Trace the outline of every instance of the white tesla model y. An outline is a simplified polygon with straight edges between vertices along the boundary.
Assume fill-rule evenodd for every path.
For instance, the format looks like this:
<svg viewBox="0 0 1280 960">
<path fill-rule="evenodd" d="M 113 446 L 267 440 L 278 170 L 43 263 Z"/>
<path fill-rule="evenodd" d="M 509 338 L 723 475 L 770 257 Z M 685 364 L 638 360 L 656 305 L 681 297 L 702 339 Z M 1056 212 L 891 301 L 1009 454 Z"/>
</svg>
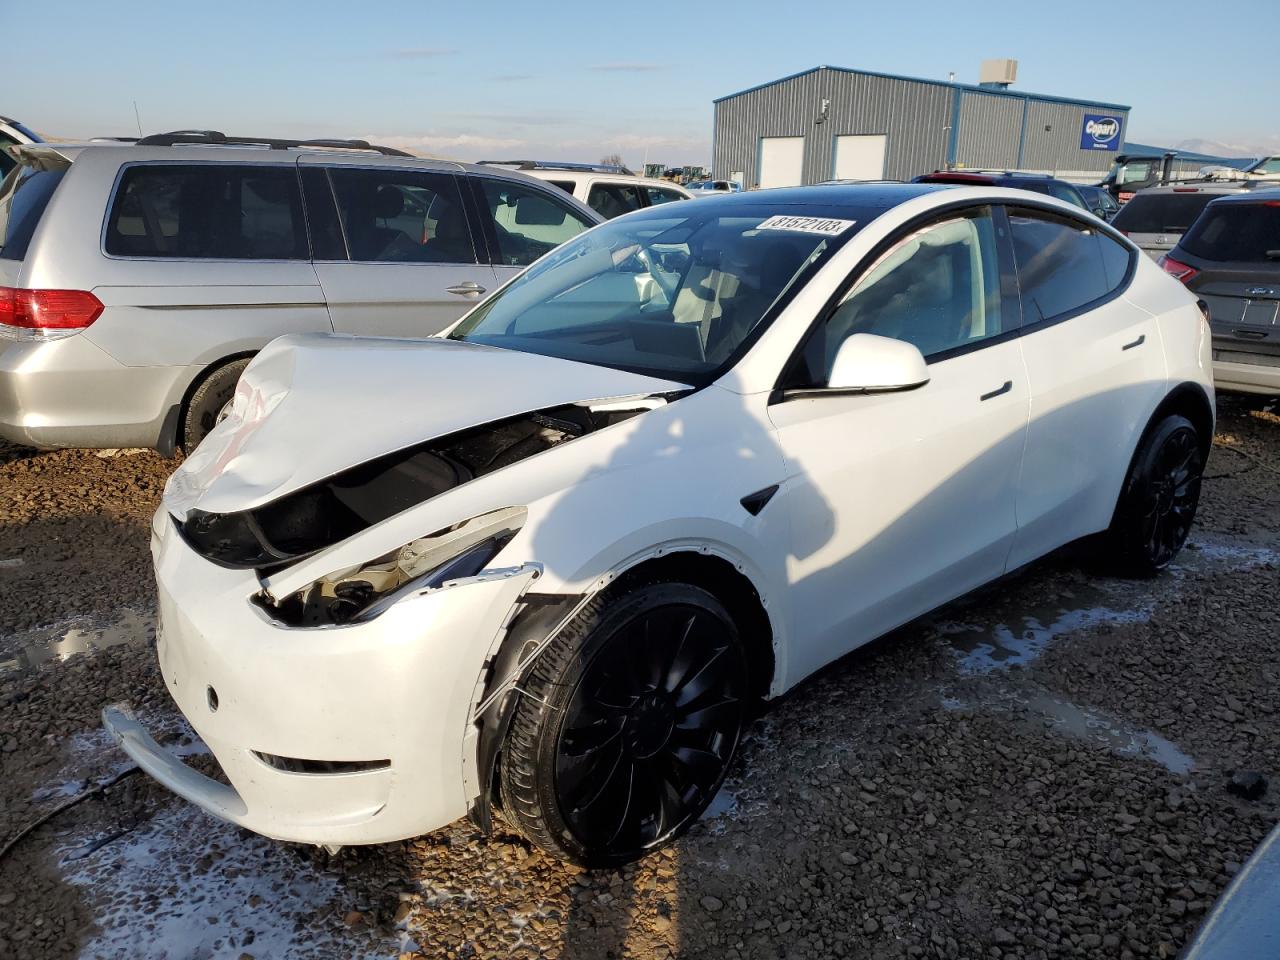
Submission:
<svg viewBox="0 0 1280 960">
<path fill-rule="evenodd" d="M 435 340 L 411 341 L 316 335 L 282 337 L 261 352 L 244 373 L 230 413 L 172 477 L 152 528 L 161 622 L 158 656 L 171 693 L 226 774 L 209 780 L 163 750 L 122 704 L 103 712 L 114 738 L 154 777 L 212 813 L 272 837 L 333 846 L 418 836 L 468 813 L 485 828 L 493 811 L 554 855 L 591 865 L 625 862 L 672 840 L 704 811 L 732 762 L 747 711 L 856 647 L 1066 543 L 1094 535 L 1118 566 L 1148 576 L 1168 563 L 1188 537 L 1214 422 L 1209 325 L 1190 294 L 1108 225 L 1051 197 L 994 188 L 877 184 L 755 192 L 659 206 L 606 223 L 560 246 Z"/>
</svg>

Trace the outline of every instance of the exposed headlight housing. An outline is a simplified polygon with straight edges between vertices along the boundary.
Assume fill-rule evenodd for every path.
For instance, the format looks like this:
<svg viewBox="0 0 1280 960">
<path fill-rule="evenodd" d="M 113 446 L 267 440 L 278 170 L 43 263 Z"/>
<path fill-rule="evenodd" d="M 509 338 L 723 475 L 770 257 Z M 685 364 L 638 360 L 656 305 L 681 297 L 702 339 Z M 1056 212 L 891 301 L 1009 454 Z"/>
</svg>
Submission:
<svg viewBox="0 0 1280 960">
<path fill-rule="evenodd" d="M 295 626 L 333 625 L 372 619 L 406 596 L 439 587 L 452 580 L 473 576 L 482 571 L 522 527 L 528 515 L 525 507 L 509 507 L 484 514 L 420 538 L 364 564 L 340 570 L 319 579 L 275 604 L 263 596 L 262 601 L 273 617 Z"/>
</svg>

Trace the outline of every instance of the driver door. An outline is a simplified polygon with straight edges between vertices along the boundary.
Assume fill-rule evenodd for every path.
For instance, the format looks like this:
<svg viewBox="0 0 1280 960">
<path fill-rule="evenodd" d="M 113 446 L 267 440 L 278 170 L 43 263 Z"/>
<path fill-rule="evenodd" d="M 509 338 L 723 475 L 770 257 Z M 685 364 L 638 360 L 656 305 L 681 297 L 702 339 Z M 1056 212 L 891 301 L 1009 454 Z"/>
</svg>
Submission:
<svg viewBox="0 0 1280 960">
<path fill-rule="evenodd" d="M 1029 414 L 1027 379 L 1017 335 L 1019 316 L 1000 224 L 985 206 L 908 229 L 862 274 L 810 335 L 783 384 L 808 390 L 778 390 L 769 409 L 788 468 L 773 509 L 786 510 L 791 532 L 787 562 L 792 643 L 789 684 L 865 642 L 1003 573 L 1016 530 L 1015 497 Z M 873 333 L 918 345 L 928 364 L 930 382 L 913 390 L 864 395 L 823 391 L 839 345 L 853 333 Z"/>
</svg>

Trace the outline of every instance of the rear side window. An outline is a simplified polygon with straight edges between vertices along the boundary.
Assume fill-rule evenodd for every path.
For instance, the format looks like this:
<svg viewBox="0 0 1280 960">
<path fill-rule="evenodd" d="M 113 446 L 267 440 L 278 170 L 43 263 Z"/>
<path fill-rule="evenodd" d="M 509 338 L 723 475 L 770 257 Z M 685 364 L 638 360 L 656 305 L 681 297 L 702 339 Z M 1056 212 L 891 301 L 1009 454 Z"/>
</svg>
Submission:
<svg viewBox="0 0 1280 960">
<path fill-rule="evenodd" d="M 1138 194 L 1128 201 L 1112 221 L 1116 229 L 1129 233 L 1150 234 L 1168 233 L 1181 234 L 1186 232 L 1215 195 L 1207 193 L 1165 193 L 1161 194 Z"/>
<path fill-rule="evenodd" d="M 611 219 L 615 217 L 641 208 L 644 204 L 640 190 L 637 186 L 613 183 L 596 183 L 591 188 L 587 200 L 587 204 L 607 219 Z"/>
<path fill-rule="evenodd" d="M 1248 202 L 1234 202 L 1211 205 L 1180 242 L 1182 248 L 1197 257 L 1212 261 L 1261 263 L 1268 262 L 1280 265 L 1280 201 Z"/>
<path fill-rule="evenodd" d="M 459 264 L 477 262 L 469 226 L 456 178 L 452 174 L 417 170 L 344 168 L 333 167 L 330 174 L 351 260 L 369 262 L 399 262 Z"/>
<path fill-rule="evenodd" d="M 35 166 L 24 164 L 13 168 L 0 184 L 0 259 L 22 260 L 38 224 L 53 194 L 69 166 L 64 164 Z"/>
<path fill-rule="evenodd" d="M 1086 205 L 1083 201 L 1081 195 L 1072 187 L 1064 183 L 1054 182 L 1051 181 L 1048 185 L 1048 190 L 1051 195 L 1066 202 L 1083 209 L 1087 209 Z"/>
<path fill-rule="evenodd" d="M 575 192 L 575 184 L 570 181 L 557 181 L 553 180 L 548 182 L 572 196 Z"/>
<path fill-rule="evenodd" d="M 1131 250 L 1095 228 L 1071 219 L 1046 213 L 1012 209 L 1009 213 L 1010 228 L 1021 295 L 1024 323 L 1028 326 L 1065 317 L 1110 294 L 1120 287 L 1129 271 L 1133 254 Z"/>
<path fill-rule="evenodd" d="M 146 164 L 128 167 L 121 178 L 108 221 L 104 247 L 109 255 L 157 258 L 257 260 L 307 260 L 307 238 L 296 169 L 292 166 L 238 165 L 216 163 L 196 165 Z"/>
</svg>

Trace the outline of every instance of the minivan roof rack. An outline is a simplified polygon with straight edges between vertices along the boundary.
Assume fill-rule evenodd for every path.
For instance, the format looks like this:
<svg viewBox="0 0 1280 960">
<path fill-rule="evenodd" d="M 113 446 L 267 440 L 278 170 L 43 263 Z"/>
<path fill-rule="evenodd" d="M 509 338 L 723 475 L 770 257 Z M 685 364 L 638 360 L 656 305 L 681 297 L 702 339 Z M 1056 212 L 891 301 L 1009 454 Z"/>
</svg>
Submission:
<svg viewBox="0 0 1280 960">
<path fill-rule="evenodd" d="M 401 157 L 413 157 L 409 153 L 394 148 L 372 144 L 366 141 L 357 139 L 313 139 L 301 140 L 255 137 L 228 136 L 216 130 L 181 130 L 150 135 L 135 140 L 138 146 L 173 146 L 183 144 L 201 145 L 262 146 L 275 150 L 316 148 L 321 149 L 346 149 L 372 151 L 386 156 Z"/>
<path fill-rule="evenodd" d="M 483 165 L 489 165 L 513 167 L 519 170 L 559 170 L 583 172 L 610 173 L 634 176 L 634 172 L 625 166 L 613 164 L 526 160 L 489 160 L 479 161 Z"/>
</svg>

